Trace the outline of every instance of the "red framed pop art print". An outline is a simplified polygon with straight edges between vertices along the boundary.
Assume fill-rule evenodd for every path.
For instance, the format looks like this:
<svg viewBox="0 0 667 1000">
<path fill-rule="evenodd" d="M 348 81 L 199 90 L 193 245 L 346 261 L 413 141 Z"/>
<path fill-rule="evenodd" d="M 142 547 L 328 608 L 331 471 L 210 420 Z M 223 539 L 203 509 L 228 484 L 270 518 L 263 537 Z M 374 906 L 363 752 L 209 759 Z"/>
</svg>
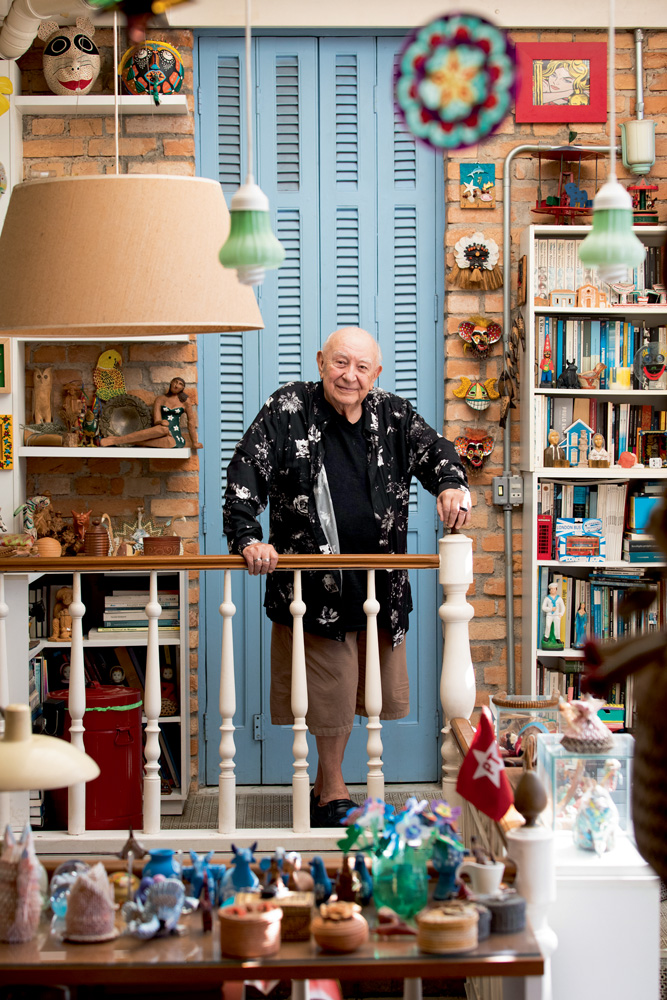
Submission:
<svg viewBox="0 0 667 1000">
<path fill-rule="evenodd" d="M 580 43 L 545 43 L 517 43 L 516 48 L 519 74 L 516 107 L 516 122 L 607 122 L 607 44 L 602 42 Z"/>
</svg>

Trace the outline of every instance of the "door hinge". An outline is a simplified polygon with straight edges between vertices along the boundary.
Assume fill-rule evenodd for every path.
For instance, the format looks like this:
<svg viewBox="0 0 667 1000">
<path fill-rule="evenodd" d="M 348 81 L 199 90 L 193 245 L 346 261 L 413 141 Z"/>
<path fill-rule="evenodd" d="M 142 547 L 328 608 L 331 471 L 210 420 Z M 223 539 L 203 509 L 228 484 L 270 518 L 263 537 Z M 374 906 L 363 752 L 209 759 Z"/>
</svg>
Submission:
<svg viewBox="0 0 667 1000">
<path fill-rule="evenodd" d="M 376 115 L 377 113 L 377 85 L 374 85 L 373 90 L 373 111 Z"/>
<path fill-rule="evenodd" d="M 207 715 L 203 714 L 202 718 L 203 732 L 203 739 L 206 743 L 208 739 L 207 728 Z"/>
<path fill-rule="evenodd" d="M 197 113 L 200 117 L 202 113 L 202 91 L 201 87 L 197 87 Z"/>
<path fill-rule="evenodd" d="M 434 320 L 437 324 L 440 318 L 439 309 L 439 297 L 437 293 L 434 296 Z"/>
<path fill-rule="evenodd" d="M 264 714 L 253 715 L 253 741 L 262 741 L 265 739 L 264 732 Z"/>
<path fill-rule="evenodd" d="M 441 730 L 441 725 L 440 714 L 436 708 L 435 715 L 435 736 L 436 740 L 440 740 Z"/>
<path fill-rule="evenodd" d="M 202 504 L 200 515 L 201 530 L 202 534 L 207 534 L 207 517 L 206 506 Z"/>
</svg>

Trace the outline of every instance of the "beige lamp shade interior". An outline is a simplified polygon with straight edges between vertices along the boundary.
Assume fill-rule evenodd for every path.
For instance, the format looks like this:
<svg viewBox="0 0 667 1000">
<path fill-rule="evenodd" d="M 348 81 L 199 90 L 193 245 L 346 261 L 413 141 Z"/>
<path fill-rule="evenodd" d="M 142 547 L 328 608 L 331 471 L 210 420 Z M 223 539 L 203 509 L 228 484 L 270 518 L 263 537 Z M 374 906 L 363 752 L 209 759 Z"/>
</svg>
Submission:
<svg viewBox="0 0 667 1000">
<path fill-rule="evenodd" d="M 254 330 L 264 326 L 252 289 L 239 283 L 235 272 L 221 267 L 217 255 L 228 234 L 231 220 L 220 184 L 201 178 L 160 175 L 110 175 L 36 180 L 16 185 L 12 193 L 0 239 L 0 335 L 44 338 L 67 337 L 116 338 Z"/>
<path fill-rule="evenodd" d="M 31 713 L 27 704 L 8 705 L 5 710 L 5 731 L 0 743 L 0 791 L 12 791 L 60 788 L 92 780 L 100 775 L 99 766 L 91 757 L 65 740 L 44 735 L 34 735 L 31 730 Z"/>
</svg>

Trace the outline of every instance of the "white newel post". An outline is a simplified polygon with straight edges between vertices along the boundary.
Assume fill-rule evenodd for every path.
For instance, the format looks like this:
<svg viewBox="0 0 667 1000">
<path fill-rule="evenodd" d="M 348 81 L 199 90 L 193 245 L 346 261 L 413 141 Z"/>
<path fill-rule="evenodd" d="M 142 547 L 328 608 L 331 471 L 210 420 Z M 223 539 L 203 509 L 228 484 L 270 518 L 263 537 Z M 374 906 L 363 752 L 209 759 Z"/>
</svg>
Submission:
<svg viewBox="0 0 667 1000">
<path fill-rule="evenodd" d="M 524 826 L 507 832 L 508 854 L 517 865 L 516 890 L 527 900 L 527 916 L 545 960 L 545 970 L 540 982 L 540 990 L 535 1000 L 552 1000 L 552 989 L 550 959 L 557 947 L 558 941 L 556 934 L 547 922 L 548 907 L 556 899 L 556 888 L 553 831 L 541 826 Z"/>
<path fill-rule="evenodd" d="M 0 572 L 0 707 L 6 708 L 9 702 L 9 680 L 7 650 L 6 619 L 9 611 L 8 606 L 5 602 L 5 574 Z M 0 835 L 4 833 L 5 829 L 10 822 L 10 794 L 6 792 L 0 792 Z M 4 719 L 0 714 L 0 739 L 4 734 L 5 725 Z"/>
<path fill-rule="evenodd" d="M 377 619 L 380 607 L 376 597 L 375 570 L 367 570 L 367 598 L 363 605 L 367 621 L 367 637 L 365 672 L 365 705 L 368 718 L 367 727 L 367 749 L 368 757 L 367 796 L 384 800 L 384 785 L 381 730 L 380 714 L 382 709 L 382 694 Z"/>
<path fill-rule="evenodd" d="M 298 833 L 308 832 L 310 828 L 308 753 L 306 716 L 308 708 L 308 701 L 303 622 L 306 606 L 302 598 L 301 570 L 294 570 L 294 599 L 289 606 L 293 620 L 291 706 L 294 719 L 293 728 L 294 737 L 293 742 L 293 830 Z"/>
<path fill-rule="evenodd" d="M 237 609 L 232 601 L 231 570 L 225 570 L 224 576 L 223 602 L 218 609 L 223 619 L 222 632 L 221 667 L 219 701 L 221 720 L 221 738 L 219 748 L 220 761 L 218 813 L 218 832 L 222 834 L 230 834 L 236 831 L 236 807 L 234 717 L 236 708 L 232 619 Z"/>
<path fill-rule="evenodd" d="M 160 801 L 161 785 L 159 771 L 159 758 L 160 754 L 159 737 L 160 731 L 158 721 L 161 710 L 161 699 L 158 622 L 162 609 L 158 601 L 157 570 L 150 570 L 150 580 L 149 601 L 145 609 L 148 621 L 144 709 L 146 718 L 145 767 L 143 804 L 144 832 L 150 834 L 160 832 Z M 186 667 L 182 663 L 181 670 Z"/>
<path fill-rule="evenodd" d="M 455 789 L 460 761 L 459 751 L 451 735 L 450 721 L 454 718 L 469 719 L 475 704 L 475 675 L 470 652 L 468 624 L 473 615 L 473 609 L 466 599 L 466 593 L 473 580 L 472 540 L 466 535 L 451 533 L 439 540 L 439 580 L 443 588 L 444 601 L 439 610 L 439 615 L 444 625 L 444 638 L 440 693 L 444 725 L 442 731 L 442 783 L 443 795 L 450 804 L 461 804 Z"/>
<path fill-rule="evenodd" d="M 85 752 L 84 737 L 85 728 L 83 721 L 86 708 L 85 679 L 83 648 L 82 619 L 85 609 L 81 597 L 81 573 L 75 572 L 72 579 L 73 599 L 68 609 L 72 620 L 71 633 L 71 648 L 68 705 L 71 720 L 70 729 L 71 745 Z M 85 833 L 85 783 L 81 782 L 68 788 L 68 832 L 71 836 Z"/>
</svg>

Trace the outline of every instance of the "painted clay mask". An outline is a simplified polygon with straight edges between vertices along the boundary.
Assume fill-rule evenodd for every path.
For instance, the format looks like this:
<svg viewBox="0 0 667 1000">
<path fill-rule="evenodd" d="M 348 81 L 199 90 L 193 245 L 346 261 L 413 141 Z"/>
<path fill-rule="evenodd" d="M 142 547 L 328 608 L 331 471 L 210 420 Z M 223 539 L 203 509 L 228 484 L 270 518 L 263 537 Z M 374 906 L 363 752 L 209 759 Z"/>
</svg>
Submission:
<svg viewBox="0 0 667 1000">
<path fill-rule="evenodd" d="M 42 22 L 38 30 L 39 37 L 46 42 L 43 58 L 43 69 L 46 82 L 51 91 L 60 95 L 88 94 L 99 75 L 101 59 L 99 51 L 92 38 L 96 29 L 88 18 L 78 17 L 75 26 L 60 27 L 55 21 Z"/>
<path fill-rule="evenodd" d="M 119 74 L 128 92 L 137 95 L 150 94 L 158 105 L 160 95 L 174 94 L 179 91 L 183 82 L 184 74 L 182 59 L 178 51 L 166 42 L 147 41 L 130 49 L 123 55 L 119 68 Z"/>
</svg>

